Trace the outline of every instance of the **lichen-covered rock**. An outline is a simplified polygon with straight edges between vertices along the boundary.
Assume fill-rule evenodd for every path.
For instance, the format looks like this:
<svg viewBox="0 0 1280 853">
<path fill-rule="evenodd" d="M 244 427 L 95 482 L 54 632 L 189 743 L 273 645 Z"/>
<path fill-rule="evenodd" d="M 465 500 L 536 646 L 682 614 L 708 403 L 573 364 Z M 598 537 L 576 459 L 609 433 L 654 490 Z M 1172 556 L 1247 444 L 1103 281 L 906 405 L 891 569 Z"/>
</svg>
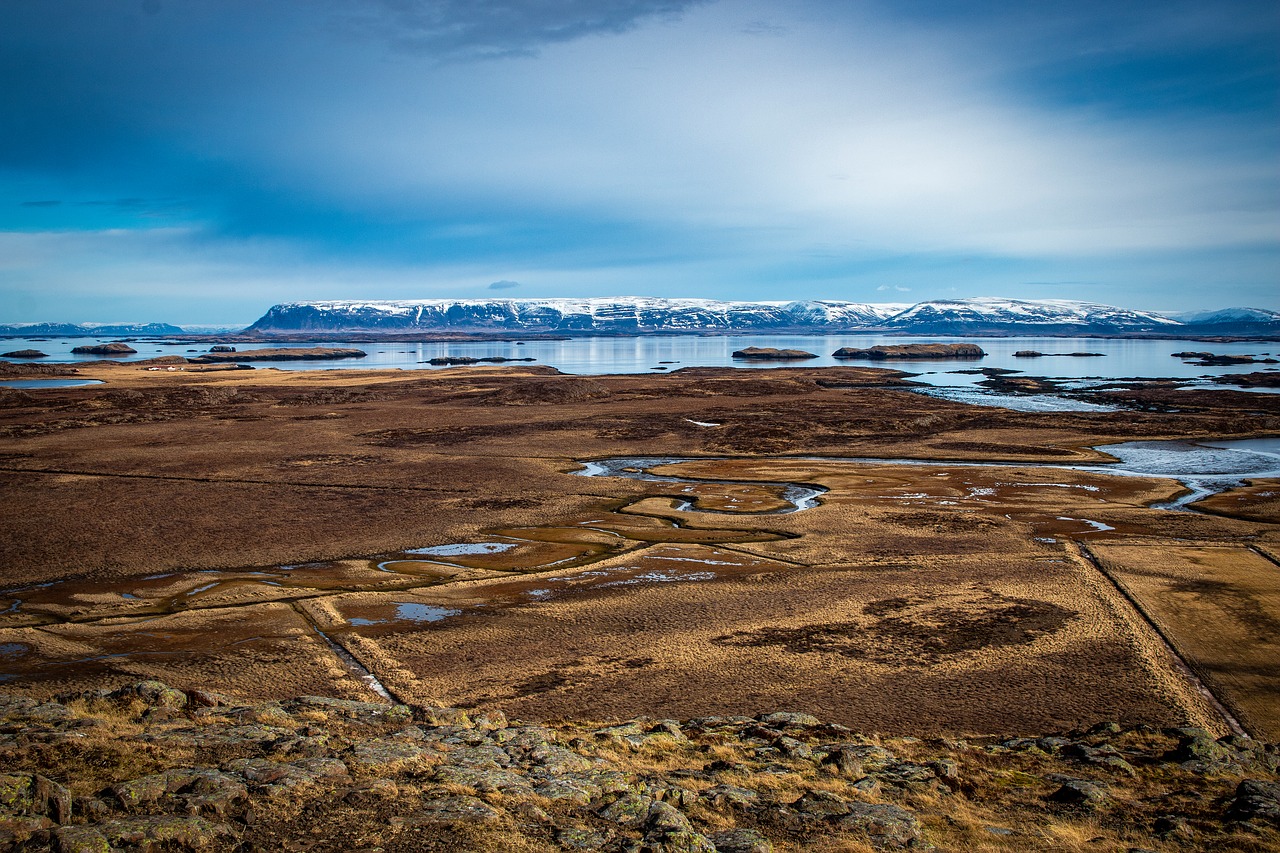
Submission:
<svg viewBox="0 0 1280 853">
<path fill-rule="evenodd" d="M 848 813 L 838 818 L 838 823 L 843 829 L 855 831 L 866 835 L 873 846 L 879 848 L 905 848 L 913 845 L 921 839 L 921 826 L 919 820 L 909 811 L 893 804 L 876 804 L 852 802 Z"/>
<path fill-rule="evenodd" d="M 297 789 L 327 782 L 345 782 L 349 775 L 347 766 L 339 760 L 330 758 L 314 758 L 291 762 L 281 762 L 260 758 L 250 759 L 236 759 L 223 766 L 226 772 L 235 774 L 246 781 L 255 794 L 264 794 L 270 798 L 291 797 L 299 796 Z"/>
<path fill-rule="evenodd" d="M 556 831 L 556 840 L 562 847 L 572 850 L 595 851 L 601 850 L 608 842 L 612 836 L 611 834 L 582 827 L 567 827 Z"/>
<path fill-rule="evenodd" d="M 160 816 L 141 816 L 107 821 L 92 827 L 64 827 L 58 830 L 57 837 L 60 852 L 71 850 L 77 853 L 98 853 L 120 847 L 151 851 L 204 851 L 229 849 L 238 833 L 228 824 L 211 822 L 199 817 Z"/>
<path fill-rule="evenodd" d="M 529 782 L 524 776 L 509 770 L 501 768 L 460 767 L 449 765 L 437 766 L 432 780 L 442 784 L 451 784 L 467 786 L 481 793 L 499 792 L 511 796 L 531 796 L 534 792 Z"/>
<path fill-rule="evenodd" d="M 72 812 L 72 798 L 68 789 L 56 782 L 38 774 L 0 774 L 0 817 L 46 817 L 57 823 L 65 823 L 70 819 Z"/>
<path fill-rule="evenodd" d="M 305 710 L 325 712 L 334 716 L 362 722 L 409 721 L 414 718 L 413 709 L 406 705 L 377 703 L 316 696 L 303 696 L 286 703 L 285 707 L 294 713 Z"/>
<path fill-rule="evenodd" d="M 742 828 L 712 834 L 710 838 L 715 847 L 717 853 L 773 853 L 774 849 L 772 842 L 755 830 Z"/>
<path fill-rule="evenodd" d="M 1108 799 L 1108 794 L 1104 786 L 1099 783 L 1087 780 L 1073 779 L 1063 779 L 1059 788 L 1047 797 L 1050 801 L 1061 804 L 1089 808 L 1102 804 Z"/>
<path fill-rule="evenodd" d="M 716 810 L 722 810 L 727 808 L 746 809 L 754 807 L 759 800 L 759 796 L 754 791 L 731 785 L 717 785 L 701 792 L 700 797 Z"/>
<path fill-rule="evenodd" d="M 640 827 L 648 818 L 651 808 L 656 804 L 651 798 L 635 793 L 629 793 L 616 798 L 598 810 L 597 814 L 602 818 L 625 827 Z"/>
<path fill-rule="evenodd" d="M 499 811 L 478 798 L 467 796 L 448 796 L 428 802 L 418 811 L 408 817 L 407 821 L 410 825 L 468 823 L 489 823 L 499 821 L 502 815 Z"/>
<path fill-rule="evenodd" d="M 932 766 L 919 764 L 911 762 L 895 762 L 881 769 L 876 776 L 881 782 L 895 787 L 922 792 L 937 790 L 939 786 L 939 777 L 936 771 Z"/>
<path fill-rule="evenodd" d="M 700 833 L 690 830 L 676 830 L 671 831 L 651 833 L 645 836 L 643 849 L 652 853 L 717 853 L 716 847 L 710 839 Z"/>
<path fill-rule="evenodd" d="M 775 712 L 762 715 L 757 718 L 762 724 L 773 727 L 816 727 L 821 725 L 821 721 L 813 715 L 797 712 Z"/>
<path fill-rule="evenodd" d="M 113 853 L 114 849 L 105 834 L 97 826 L 66 826 L 58 829 L 55 835 L 58 853 Z"/>
<path fill-rule="evenodd" d="M 238 807 L 247 804 L 248 790 L 240 780 L 216 770 L 177 768 L 115 785 L 112 790 L 123 809 L 129 812 L 147 811 L 158 805 L 181 808 L 191 814 L 210 814 L 224 817 Z"/>
<path fill-rule="evenodd" d="M 112 698 L 137 698 L 150 707 L 159 708 L 181 709 L 186 707 L 188 703 L 187 694 L 162 682 L 154 680 L 147 680 L 119 689 L 111 694 Z"/>
<path fill-rule="evenodd" d="M 344 755 L 347 764 L 354 772 L 363 772 L 373 775 L 384 775 L 397 772 L 412 767 L 420 767 L 440 761 L 439 756 L 411 743 L 384 738 L 365 741 L 356 744 L 348 754 Z"/>
</svg>

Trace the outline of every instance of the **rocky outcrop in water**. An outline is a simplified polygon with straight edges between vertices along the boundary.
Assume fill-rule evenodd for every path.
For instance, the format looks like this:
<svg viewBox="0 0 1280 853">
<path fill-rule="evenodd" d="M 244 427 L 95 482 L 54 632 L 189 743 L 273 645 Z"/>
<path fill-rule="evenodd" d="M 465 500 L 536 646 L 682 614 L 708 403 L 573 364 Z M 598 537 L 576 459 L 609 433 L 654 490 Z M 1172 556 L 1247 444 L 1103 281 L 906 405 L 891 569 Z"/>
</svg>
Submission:
<svg viewBox="0 0 1280 853">
<path fill-rule="evenodd" d="M 23 349 L 0 354 L 0 357 L 7 358 L 18 358 L 25 359 L 44 358 L 48 357 L 46 353 L 33 349 Z"/>
<path fill-rule="evenodd" d="M 281 348 L 250 350 L 239 352 L 212 352 L 188 359 L 192 363 L 198 364 L 209 363 L 268 361 L 288 361 L 331 360 L 366 357 L 367 353 L 359 349 L 349 348 L 309 347 L 305 348 Z"/>
<path fill-rule="evenodd" d="M 760 360 L 799 360 L 817 358 L 816 354 L 796 349 L 782 349 L 767 347 L 756 347 L 752 346 L 732 352 L 733 359 Z"/>
<path fill-rule="evenodd" d="M 446 356 L 428 359 L 426 363 L 439 366 L 447 366 L 454 365 L 461 366 L 485 363 L 530 362 L 537 361 L 531 357 L 518 358 L 498 357 L 488 357 Z"/>
<path fill-rule="evenodd" d="M 1003 839 L 1013 849 L 1049 849 L 1062 837 L 1086 832 L 1105 850 L 1173 840 L 1199 850 L 1273 849 L 1280 840 L 1280 752 L 1273 746 L 1236 736 L 1216 739 L 1202 729 L 1123 729 L 1114 723 L 1056 736 L 954 740 L 867 737 L 803 713 L 595 723 L 521 724 L 494 712 L 308 697 L 249 705 L 204 689 L 183 691 L 150 680 L 112 691 L 69 695 L 52 702 L 0 694 L 0 849 L 21 851 L 424 850 L 589 850 L 670 853 L 756 853 L 840 843 L 881 849 L 967 849 L 978 839 Z"/>
<path fill-rule="evenodd" d="M 1076 358 L 1091 357 L 1104 357 L 1105 353 L 1082 352 L 1060 353 L 1045 353 L 1033 350 L 1020 350 L 1013 353 L 1013 357 L 1020 358 L 1059 357 L 1072 357 Z"/>
<path fill-rule="evenodd" d="M 1280 363 L 1277 359 L 1270 357 L 1261 358 L 1251 355 L 1225 354 L 1216 354 L 1208 352 L 1185 351 L 1171 354 L 1175 357 L 1185 360 L 1196 366 L 1227 366 L 1243 364 L 1273 364 Z"/>
<path fill-rule="evenodd" d="M 888 360 L 895 359 L 966 359 L 981 358 L 987 355 L 982 348 L 974 344 L 949 344 L 934 343 L 928 344 L 883 345 L 866 348 L 842 347 L 832 354 L 835 359 L 846 359 Z"/>
<path fill-rule="evenodd" d="M 121 342 L 112 342 L 106 344 L 84 345 L 73 348 L 71 352 L 75 354 L 106 355 L 127 355 L 136 353 L 138 351 L 125 343 Z"/>
</svg>

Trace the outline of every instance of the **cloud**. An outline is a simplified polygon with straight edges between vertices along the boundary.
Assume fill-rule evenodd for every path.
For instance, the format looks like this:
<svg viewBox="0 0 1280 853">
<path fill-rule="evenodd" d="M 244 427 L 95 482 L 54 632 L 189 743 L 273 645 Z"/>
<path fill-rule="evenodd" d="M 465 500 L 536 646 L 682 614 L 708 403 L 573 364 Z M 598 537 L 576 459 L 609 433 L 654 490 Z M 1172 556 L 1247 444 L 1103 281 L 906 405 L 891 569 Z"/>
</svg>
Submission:
<svg viewBox="0 0 1280 853">
<path fill-rule="evenodd" d="M 816 299 L 857 283 L 856 299 L 890 280 L 927 297 L 956 281 L 964 292 L 1008 292 L 1030 281 L 1056 297 L 1052 282 L 1118 282 L 1151 288 L 1161 278 L 1184 286 L 1263 294 L 1274 305 L 1280 181 L 1274 120 L 1276 8 L 1274 2 L 1172 0 L 1157 10 L 1132 2 L 942 4 L 936 0 L 720 0 L 302 0 L 157 3 L 62 0 L 57 4 L 0 3 L 0 112 L 17 132 L 0 134 L 0 231 L 40 231 L 86 262 L 52 251 L 67 273 L 92 283 L 94 253 L 109 252 L 118 281 L 129 280 L 129 251 L 143 281 L 158 283 L 149 241 L 74 240 L 74 230 L 149 229 L 159 222 L 191 228 L 185 240 L 164 242 L 165 274 L 181 282 L 184 252 L 200 270 L 221 256 L 256 286 L 275 275 L 282 286 L 255 290 L 253 298 L 413 297 L 411 281 L 447 282 L 451 296 L 473 293 L 498 270 L 545 296 L 635 292 L 768 298 L 784 286 Z M 62 285 L 52 266 L 25 273 L 56 291 Z"/>
<path fill-rule="evenodd" d="M 704 0 L 494 0 L 356 0 L 344 3 L 334 23 L 357 34 L 384 39 L 398 50 L 445 59 L 485 59 L 535 55 L 543 46 L 598 34 L 620 34 L 632 29 L 648 18 L 675 16 Z"/>
<path fill-rule="evenodd" d="M 904 293 L 911 292 L 912 288 L 899 285 L 881 285 L 876 288 L 876 290 L 881 292 L 890 290 Z"/>
<path fill-rule="evenodd" d="M 499 280 L 488 285 L 488 289 L 493 290 L 501 290 L 515 288 L 520 286 L 519 282 L 507 280 Z"/>
</svg>

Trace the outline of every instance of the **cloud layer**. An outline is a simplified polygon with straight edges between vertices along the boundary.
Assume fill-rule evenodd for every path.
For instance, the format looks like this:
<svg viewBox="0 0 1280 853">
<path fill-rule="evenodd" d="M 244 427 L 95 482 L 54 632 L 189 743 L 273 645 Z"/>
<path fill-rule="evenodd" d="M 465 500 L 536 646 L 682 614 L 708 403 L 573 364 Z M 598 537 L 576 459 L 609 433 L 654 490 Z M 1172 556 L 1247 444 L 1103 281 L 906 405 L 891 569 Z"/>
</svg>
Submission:
<svg viewBox="0 0 1280 853">
<path fill-rule="evenodd" d="M 6 4 L 0 12 L 0 103 L 17 132 L 0 135 L 0 247 L 17 252 L 0 264 L 0 286 L 14 320 L 99 318 L 52 316 L 67 303 L 41 293 L 80 292 L 85 312 L 151 302 L 174 320 L 232 321 L 260 313 L 264 302 L 306 298 L 466 296 L 518 282 L 527 295 L 691 295 L 726 298 L 813 297 L 872 299 L 887 288 L 919 297 L 989 294 L 1088 298 L 1156 309 L 1192 308 L 1220 301 L 1276 307 L 1279 218 L 1277 10 L 1272 3 L 1062 4 L 933 3 L 741 2 L 282 0 L 267 7 L 242 0 L 152 0 L 134 5 L 69 0 L 57 4 Z"/>
</svg>

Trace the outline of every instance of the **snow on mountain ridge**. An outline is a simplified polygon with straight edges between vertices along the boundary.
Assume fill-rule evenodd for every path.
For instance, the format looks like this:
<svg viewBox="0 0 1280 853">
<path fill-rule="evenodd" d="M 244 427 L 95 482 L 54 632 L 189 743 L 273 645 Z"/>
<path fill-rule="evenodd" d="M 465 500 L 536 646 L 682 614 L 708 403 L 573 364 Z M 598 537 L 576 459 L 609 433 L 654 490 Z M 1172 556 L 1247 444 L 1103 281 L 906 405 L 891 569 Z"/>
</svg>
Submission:
<svg viewBox="0 0 1280 853">
<path fill-rule="evenodd" d="M 258 330 L 341 328 L 428 328 L 681 329 L 785 328 L 835 325 L 857 327 L 880 322 L 905 307 L 897 304 L 881 305 L 835 301 L 722 301 L 696 298 L 600 297 L 585 298 L 346 301 L 342 300 L 285 303 L 274 306 L 250 328 Z"/>
<path fill-rule="evenodd" d="M 989 297 L 925 301 L 911 305 L 896 303 L 863 303 L 832 300 L 764 301 L 725 301 L 695 298 L 621 297 L 370 300 L 337 300 L 285 303 L 274 306 L 249 328 L 255 331 L 389 331 L 434 329 L 634 332 L 684 331 L 891 330 L 916 334 L 1116 334 L 1156 332 L 1195 328 L 1167 315 L 1084 301 L 1060 299 L 1031 300 Z M 1280 322 L 1280 314 L 1253 309 L 1227 309 L 1233 318 L 1196 319 L 1219 330 L 1235 322 L 1264 329 Z"/>
<path fill-rule="evenodd" d="M 1189 312 L 1182 312 L 1168 315 L 1184 323 L 1193 324 L 1207 324 L 1229 322 L 1247 322 L 1280 323 L 1280 312 L 1271 310 L 1243 307 L 1231 307 L 1223 309 Z"/>
<path fill-rule="evenodd" d="M 922 323 L 958 323 L 1055 326 L 1094 325 L 1129 327 L 1165 327 L 1182 325 L 1178 321 L 1152 312 L 1138 311 L 1097 303 L 1063 299 L 1023 300 L 992 297 L 975 297 L 955 300 L 933 300 L 922 302 L 889 319 L 886 326 L 910 326 Z"/>
</svg>

